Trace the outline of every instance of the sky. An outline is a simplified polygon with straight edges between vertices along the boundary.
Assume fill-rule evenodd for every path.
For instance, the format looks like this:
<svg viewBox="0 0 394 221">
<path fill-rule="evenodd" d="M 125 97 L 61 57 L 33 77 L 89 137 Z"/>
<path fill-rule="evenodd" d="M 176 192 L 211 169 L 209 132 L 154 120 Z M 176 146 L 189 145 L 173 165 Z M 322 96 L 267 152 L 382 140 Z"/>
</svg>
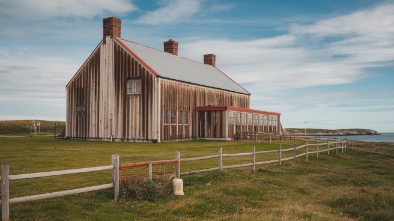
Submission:
<svg viewBox="0 0 394 221">
<path fill-rule="evenodd" d="M 102 19 L 113 16 L 122 19 L 122 38 L 161 50 L 165 41 L 172 38 L 179 43 L 179 56 L 202 62 L 204 54 L 216 53 L 216 66 L 251 93 L 251 109 L 280 112 L 283 128 L 324 128 L 328 129 L 357 128 L 373 129 L 382 132 L 394 132 L 394 0 L 335 0 L 327 1 L 305 0 L 259 0 L 158 0 L 154 1 L 140 0 L 86 0 L 0 0 L 0 120 L 32 119 L 51 120 L 66 120 L 66 85 L 102 39 Z"/>
</svg>

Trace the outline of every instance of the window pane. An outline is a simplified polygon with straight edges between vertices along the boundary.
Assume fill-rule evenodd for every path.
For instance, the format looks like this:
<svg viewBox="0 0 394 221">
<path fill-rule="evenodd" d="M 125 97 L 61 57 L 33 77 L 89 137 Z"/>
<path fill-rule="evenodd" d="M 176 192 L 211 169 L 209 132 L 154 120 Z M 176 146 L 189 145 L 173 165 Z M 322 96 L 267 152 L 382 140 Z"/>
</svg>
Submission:
<svg viewBox="0 0 394 221">
<path fill-rule="evenodd" d="M 171 124 L 176 124 L 176 111 L 174 110 L 172 111 L 171 112 Z"/>
<path fill-rule="evenodd" d="M 142 80 L 138 79 L 133 80 L 135 81 L 135 94 L 140 94 L 141 92 L 141 81 Z"/>
<path fill-rule="evenodd" d="M 183 124 L 183 112 L 181 111 L 179 111 L 178 122 L 178 124 Z"/>
<path fill-rule="evenodd" d="M 164 124 L 168 124 L 168 110 L 164 110 L 164 114 L 163 121 Z"/>
<path fill-rule="evenodd" d="M 229 124 L 234 124 L 234 112 L 230 111 L 229 112 Z"/>
<path fill-rule="evenodd" d="M 129 94 L 133 94 L 133 80 L 131 79 L 130 78 L 127 82 L 127 93 Z"/>
<path fill-rule="evenodd" d="M 248 124 L 251 125 L 252 123 L 252 114 L 248 114 Z"/>
<path fill-rule="evenodd" d="M 188 113 L 186 110 L 184 113 L 184 124 L 188 124 Z"/>
</svg>

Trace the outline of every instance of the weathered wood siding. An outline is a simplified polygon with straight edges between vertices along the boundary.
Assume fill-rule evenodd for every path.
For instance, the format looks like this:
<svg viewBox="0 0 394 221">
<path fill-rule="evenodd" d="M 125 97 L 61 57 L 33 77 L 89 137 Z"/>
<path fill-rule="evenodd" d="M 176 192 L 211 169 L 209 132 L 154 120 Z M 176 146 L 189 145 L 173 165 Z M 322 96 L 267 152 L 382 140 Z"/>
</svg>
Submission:
<svg viewBox="0 0 394 221">
<path fill-rule="evenodd" d="M 205 122 L 201 126 L 199 131 L 198 125 L 199 117 L 195 107 L 200 106 L 232 106 L 236 107 L 249 108 L 250 102 L 249 95 L 247 95 L 230 92 L 194 85 L 169 80 L 161 79 L 161 86 L 161 139 L 164 140 L 188 139 L 206 136 L 204 131 L 203 135 L 201 131 L 201 127 L 205 127 L 209 122 Z M 209 133 L 217 134 L 215 136 L 220 137 L 222 136 L 224 129 L 219 126 L 224 116 L 223 114 L 218 112 L 217 115 L 217 125 Z M 181 111 L 183 113 L 188 112 L 188 124 L 180 123 L 178 118 Z M 171 111 L 175 111 L 177 115 L 176 118 L 176 122 L 171 122 Z M 165 110 L 168 110 L 168 123 L 164 123 L 164 118 Z M 213 120 L 211 115 L 209 120 Z"/>
<path fill-rule="evenodd" d="M 151 73 L 136 59 L 114 40 L 108 37 L 105 44 L 101 44 L 88 59 L 67 86 L 67 123 L 66 136 L 74 138 L 94 139 L 137 140 L 154 140 L 158 138 L 157 125 L 158 121 L 157 116 L 158 107 L 157 90 L 157 78 Z M 141 94 L 127 94 L 127 80 L 131 78 L 140 79 L 141 85 Z M 79 112 L 81 106 L 84 106 L 84 113 Z"/>
</svg>

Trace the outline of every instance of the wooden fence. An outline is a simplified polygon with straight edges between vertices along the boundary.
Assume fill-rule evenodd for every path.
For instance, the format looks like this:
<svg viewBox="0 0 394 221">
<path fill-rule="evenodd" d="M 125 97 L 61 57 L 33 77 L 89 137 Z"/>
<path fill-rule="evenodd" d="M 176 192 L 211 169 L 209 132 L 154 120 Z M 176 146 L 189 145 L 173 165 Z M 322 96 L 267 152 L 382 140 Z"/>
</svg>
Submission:
<svg viewBox="0 0 394 221">
<path fill-rule="evenodd" d="M 315 153 L 318 160 L 319 156 L 319 153 L 326 152 L 329 156 L 330 151 L 334 151 L 337 155 L 339 150 L 343 151 L 347 150 L 347 140 L 338 139 L 332 140 L 328 140 L 316 139 L 314 143 L 309 142 L 312 140 L 306 140 L 306 144 L 297 147 L 295 144 L 292 148 L 282 149 L 282 145 L 280 143 L 277 150 L 260 151 L 256 152 L 255 147 L 252 148 L 252 152 L 243 153 L 227 154 L 223 154 L 222 149 L 223 148 L 219 148 L 217 155 L 181 159 L 179 151 L 177 154 L 177 158 L 182 162 L 187 162 L 203 160 L 214 159 L 218 159 L 218 167 L 216 167 L 199 170 L 184 172 L 180 172 L 180 165 L 177 172 L 177 177 L 194 174 L 213 171 L 234 168 L 246 167 L 251 166 L 253 171 L 255 171 L 257 165 L 267 164 L 274 163 L 278 163 L 278 165 L 281 165 L 283 161 L 293 160 L 295 164 L 296 158 L 300 157 L 305 156 L 307 161 L 308 161 L 310 155 Z M 251 156 L 251 163 L 242 164 L 234 165 L 223 165 L 223 157 L 240 157 L 242 156 Z M 268 160 L 266 161 L 256 162 L 256 155 L 264 154 L 268 154 L 270 153 L 277 153 L 278 155 L 277 159 Z M 293 151 L 293 156 L 285 158 L 282 158 L 282 153 Z M 297 155 L 297 150 L 301 149 L 305 147 L 305 152 Z M 307 150 L 311 147 L 315 147 L 317 149 L 313 151 Z"/>
<path fill-rule="evenodd" d="M 139 166 L 144 167 L 148 167 L 148 178 L 152 178 L 152 165 L 174 164 L 175 171 L 177 179 L 178 177 L 212 171 L 235 168 L 246 167 L 251 166 L 254 172 L 257 165 L 276 163 L 280 166 L 284 161 L 293 160 L 295 164 L 297 157 L 305 156 L 307 161 L 311 154 L 316 154 L 316 158 L 319 159 L 319 153 L 325 152 L 329 153 L 334 150 L 337 155 L 339 150 L 343 151 L 347 150 L 347 140 L 322 140 L 316 139 L 314 144 L 310 140 L 306 140 L 306 144 L 297 147 L 294 143 L 293 148 L 283 149 L 280 143 L 277 150 L 260 151 L 256 151 L 254 146 L 252 152 L 229 154 L 223 154 L 221 147 L 216 155 L 181 159 L 180 152 L 176 152 L 176 159 L 172 160 L 156 161 L 154 162 L 119 165 L 119 155 L 112 155 L 112 165 L 87 168 L 76 169 L 57 171 L 26 174 L 13 175 L 9 175 L 9 166 L 1 164 L 1 199 L 0 203 L 2 207 L 2 220 L 9 220 L 9 205 L 15 203 L 31 201 L 57 197 L 81 193 L 105 189 L 114 188 L 114 200 L 118 202 L 120 187 L 120 167 L 127 168 Z M 29 196 L 15 198 L 9 199 L 9 181 L 16 180 L 36 178 L 91 172 L 105 170 L 112 170 L 112 183 L 75 189 Z M 210 168 L 199 170 L 184 172 L 181 173 L 181 162 L 188 162 L 212 159 L 218 159 L 218 167 Z M 251 163 L 232 165 L 223 165 L 223 157 L 240 157 L 242 156 L 251 156 Z M 256 162 L 256 155 L 278 153 L 277 158 L 265 161 Z M 282 159 L 282 153 L 293 151 L 293 156 Z M 297 155 L 297 150 L 304 148 L 305 152 Z M 307 149 L 314 146 L 316 150 L 312 151 Z"/>
<path fill-rule="evenodd" d="M 116 202 L 119 198 L 119 155 L 112 155 L 112 165 L 86 168 L 56 171 L 36 173 L 26 174 L 13 175 L 9 175 L 9 165 L 1 165 L 1 201 L 0 201 L 2 208 L 2 221 L 9 221 L 9 205 L 15 203 L 26 202 L 57 197 L 81 193 L 94 191 L 111 188 L 114 188 L 114 198 Z M 26 179 L 47 177 L 90 172 L 102 171 L 105 170 L 113 170 L 112 177 L 113 181 L 112 183 L 69 190 L 42 194 L 9 199 L 9 181 Z"/>
</svg>

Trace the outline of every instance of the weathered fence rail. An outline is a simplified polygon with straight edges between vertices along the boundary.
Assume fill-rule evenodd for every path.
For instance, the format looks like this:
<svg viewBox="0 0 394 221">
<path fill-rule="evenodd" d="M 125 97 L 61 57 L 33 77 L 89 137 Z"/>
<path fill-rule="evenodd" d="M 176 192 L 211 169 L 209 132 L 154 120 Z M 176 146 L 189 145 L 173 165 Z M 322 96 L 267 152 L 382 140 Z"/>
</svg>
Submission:
<svg viewBox="0 0 394 221">
<path fill-rule="evenodd" d="M 1 165 L 1 201 L 0 201 L 2 208 L 2 221 L 9 221 L 9 205 L 15 203 L 25 202 L 45 199 L 76 194 L 94 191 L 111 188 L 114 188 L 114 198 L 116 202 L 119 198 L 119 155 L 112 155 L 112 165 L 77 169 L 66 170 L 46 172 L 34 173 L 29 174 L 9 175 L 9 165 Z M 113 170 L 112 177 L 113 181 L 112 183 L 93 186 L 69 190 L 55 192 L 35 195 L 13 198 L 9 199 L 9 182 L 15 180 L 38 178 L 65 175 L 101 171 L 105 170 Z"/>
<path fill-rule="evenodd" d="M 222 148 L 219 148 L 217 155 L 206 156 L 190 158 L 180 158 L 180 152 L 179 155 L 180 162 L 187 162 L 205 160 L 214 159 L 218 159 L 218 167 L 209 168 L 198 170 L 182 172 L 179 171 L 179 176 L 184 176 L 188 175 L 208 172 L 220 170 L 252 166 L 254 168 L 251 170 L 255 171 L 255 166 L 264 164 L 277 163 L 280 165 L 283 161 L 293 160 L 295 164 L 297 158 L 304 156 L 306 156 L 306 160 L 308 160 L 310 154 L 316 154 L 316 158 L 318 159 L 320 153 L 326 152 L 329 154 L 331 150 L 335 150 L 337 155 L 340 148 L 342 151 L 347 150 L 347 140 L 339 140 L 337 139 L 333 140 L 329 140 L 325 139 L 326 143 L 318 143 L 320 139 L 316 139 L 316 143 L 309 143 L 308 139 L 305 144 L 300 146 L 296 146 L 286 149 L 282 149 L 281 144 L 279 144 L 279 148 L 276 150 L 260 151 L 256 152 L 254 147 L 252 148 L 252 152 L 239 153 L 229 154 L 222 154 Z M 223 165 L 223 157 L 243 157 L 245 156 L 251 156 L 252 158 L 251 163 L 247 163 L 235 165 Z M 278 158 L 264 161 L 256 162 L 256 155 L 269 154 L 272 153 L 278 153 Z M 292 151 L 293 151 L 293 156 L 282 158 L 282 153 Z M 297 154 L 297 150 L 305 148 L 305 152 Z M 309 151 L 308 147 L 314 147 L 317 149 L 313 151 Z M 319 147 L 327 147 L 323 148 L 319 149 Z"/>
</svg>

